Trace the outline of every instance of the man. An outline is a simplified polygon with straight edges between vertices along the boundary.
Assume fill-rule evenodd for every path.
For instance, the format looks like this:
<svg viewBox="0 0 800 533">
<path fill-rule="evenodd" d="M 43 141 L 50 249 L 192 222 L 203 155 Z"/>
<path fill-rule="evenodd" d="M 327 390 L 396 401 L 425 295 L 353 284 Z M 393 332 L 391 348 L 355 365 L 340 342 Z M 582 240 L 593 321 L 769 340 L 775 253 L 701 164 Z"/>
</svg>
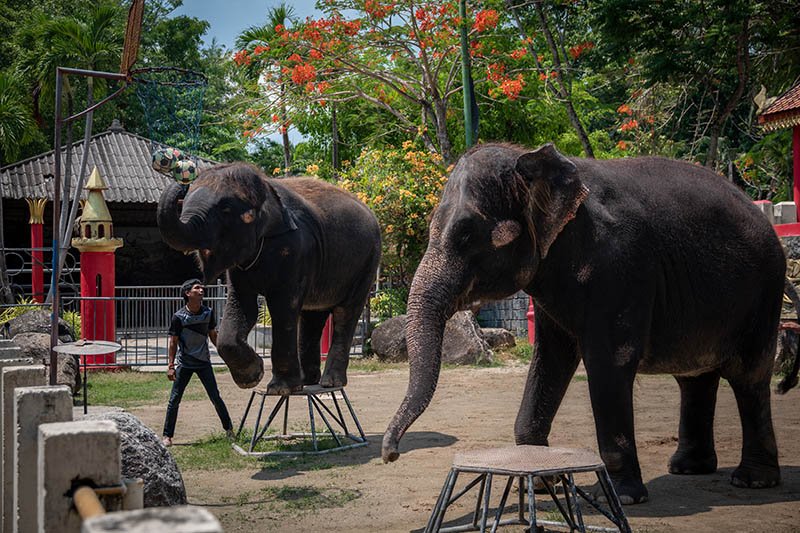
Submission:
<svg viewBox="0 0 800 533">
<path fill-rule="evenodd" d="M 209 397 L 213 403 L 228 438 L 233 438 L 232 424 L 228 411 L 219 393 L 210 359 L 208 339 L 216 345 L 217 337 L 215 317 L 211 308 L 203 304 L 204 286 L 199 279 L 191 279 L 184 282 L 181 287 L 181 293 L 186 304 L 173 315 L 169 331 L 170 337 L 168 379 L 173 382 L 163 430 L 163 445 L 171 446 L 179 407 L 183 393 L 191 378 L 193 373 L 197 373 Z M 177 366 L 175 362 L 177 353 Z"/>
</svg>

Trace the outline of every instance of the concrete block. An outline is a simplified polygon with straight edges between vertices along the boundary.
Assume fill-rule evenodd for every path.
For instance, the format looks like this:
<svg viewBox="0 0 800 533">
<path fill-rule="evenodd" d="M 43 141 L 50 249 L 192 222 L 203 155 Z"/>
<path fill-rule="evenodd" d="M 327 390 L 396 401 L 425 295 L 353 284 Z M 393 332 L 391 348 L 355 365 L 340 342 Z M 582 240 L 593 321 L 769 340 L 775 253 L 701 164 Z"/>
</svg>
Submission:
<svg viewBox="0 0 800 533">
<path fill-rule="evenodd" d="M 15 389 L 19 387 L 41 386 L 46 384 L 45 369 L 44 365 L 28 365 L 24 366 L 6 366 L 2 368 L 0 379 L 0 392 L 2 400 L 2 460 L 3 464 L 2 475 L 2 533 L 12 533 L 14 518 L 14 474 L 13 465 L 15 448 L 14 443 L 15 426 L 14 425 Z"/>
<path fill-rule="evenodd" d="M 205 509 L 187 506 L 149 508 L 140 510 L 105 514 L 93 517 L 85 521 L 81 533 L 109 533 L 113 532 L 140 533 L 162 532 L 179 533 L 222 533 L 222 527 L 215 517 Z"/>
<path fill-rule="evenodd" d="M 783 201 L 785 202 L 780 202 L 774 205 L 773 212 L 774 220 L 774 224 L 788 224 L 797 222 L 797 214 L 795 202 L 789 201 Z"/>
<path fill-rule="evenodd" d="M 9 409 L 6 410 L 5 396 L 2 389 L 2 379 L 0 379 L 0 532 L 5 531 L 5 522 L 3 513 L 2 504 L 4 497 L 4 483 L 3 483 L 6 467 L 13 473 L 11 461 L 5 462 L 5 438 L 6 432 L 4 429 L 8 421 L 9 432 L 13 423 L 13 395 L 9 395 Z M 8 359 L 0 359 L 0 371 L 4 368 L 32 365 L 34 361 L 30 358 L 10 358 Z M 13 441 L 9 438 L 9 446 L 11 446 Z"/>
<path fill-rule="evenodd" d="M 754 205 L 767 217 L 771 224 L 775 224 L 773 210 L 774 212 L 774 207 L 771 201 L 767 200 L 757 200 L 759 201 L 754 201 Z"/>
<path fill-rule="evenodd" d="M 72 395 L 68 386 L 35 386 L 17 388 L 14 392 L 14 451 L 13 476 L 14 480 L 13 495 L 13 516 L 12 529 L 15 533 L 38 532 L 37 515 L 37 474 L 38 426 L 44 423 L 72 421 Z"/>
<path fill-rule="evenodd" d="M 14 344 L 10 341 L 6 341 L 10 344 L 0 344 L 0 359 L 17 358 L 22 357 L 22 351 L 20 347 Z"/>
<path fill-rule="evenodd" d="M 65 496 L 75 489 L 74 480 L 90 481 L 96 488 L 121 486 L 120 435 L 115 423 L 108 420 L 44 423 L 39 426 L 37 463 L 38 467 L 37 489 L 40 496 L 37 502 L 37 519 L 40 531 L 49 532 L 77 533 L 81 530 L 82 520 L 73 506 L 71 498 Z M 121 509 L 121 498 L 117 496 L 104 496 L 100 498 L 107 512 Z"/>
</svg>

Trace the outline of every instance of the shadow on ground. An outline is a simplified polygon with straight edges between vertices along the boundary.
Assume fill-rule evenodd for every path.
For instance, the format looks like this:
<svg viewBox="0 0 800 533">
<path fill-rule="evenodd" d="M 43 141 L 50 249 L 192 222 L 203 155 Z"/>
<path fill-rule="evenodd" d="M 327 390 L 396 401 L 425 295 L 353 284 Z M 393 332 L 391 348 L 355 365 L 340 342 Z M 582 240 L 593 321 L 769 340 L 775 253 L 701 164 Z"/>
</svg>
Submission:
<svg viewBox="0 0 800 533">
<path fill-rule="evenodd" d="M 367 435 L 368 446 L 332 452 L 320 455 L 284 456 L 270 456 L 259 460 L 265 466 L 250 478 L 256 480 L 279 480 L 293 477 L 312 470 L 324 470 L 339 467 L 362 465 L 373 461 L 382 462 L 380 455 L 383 435 L 379 434 Z M 404 437 L 401 453 L 419 449 L 442 448 L 453 445 L 458 439 L 453 436 L 438 432 L 425 431 L 421 432 L 409 432 Z"/>
</svg>

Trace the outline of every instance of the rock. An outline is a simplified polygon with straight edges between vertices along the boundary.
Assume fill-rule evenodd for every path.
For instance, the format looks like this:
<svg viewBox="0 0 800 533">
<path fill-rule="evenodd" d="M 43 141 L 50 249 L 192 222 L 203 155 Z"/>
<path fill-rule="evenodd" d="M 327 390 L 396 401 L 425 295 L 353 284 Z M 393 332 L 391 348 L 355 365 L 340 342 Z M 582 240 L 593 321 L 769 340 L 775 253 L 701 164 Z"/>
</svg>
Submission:
<svg viewBox="0 0 800 533">
<path fill-rule="evenodd" d="M 493 361 L 493 355 L 488 344 L 482 337 L 481 329 L 472 311 L 464 311 L 455 314 L 446 324 L 442 349 L 442 362 L 456 365 L 473 364 Z M 405 332 L 406 315 L 399 315 L 385 321 L 375 328 L 372 335 L 371 346 L 379 360 L 390 362 L 404 362 L 408 360 Z"/>
<path fill-rule="evenodd" d="M 494 349 L 503 348 L 507 348 L 515 346 L 516 342 L 514 335 L 509 331 L 503 328 L 482 328 L 481 330 L 485 341 L 486 341 L 490 348 Z"/>
<path fill-rule="evenodd" d="M 405 334 L 406 315 L 402 314 L 391 318 L 384 321 L 375 328 L 372 334 L 370 344 L 372 349 L 380 361 L 389 362 L 406 362 L 408 359 Z"/>
<path fill-rule="evenodd" d="M 456 365 L 473 364 L 493 361 L 493 354 L 487 342 L 483 339 L 481 329 L 472 311 L 462 311 L 454 314 L 446 324 L 442 352 L 442 362 Z"/>
<path fill-rule="evenodd" d="M 167 448 L 162 445 L 159 436 L 132 414 L 125 412 L 108 411 L 84 416 L 83 419 L 94 420 L 114 420 L 119 428 L 121 443 L 122 477 L 131 479 L 142 478 L 144 483 L 144 507 L 159 507 L 188 504 L 183 480 L 174 458 Z"/>
<path fill-rule="evenodd" d="M 7 323 L 8 333 L 8 337 L 12 339 L 20 333 L 39 333 L 50 334 L 51 328 L 51 323 L 50 312 L 39 309 L 29 311 L 11 320 Z M 58 324 L 58 334 L 60 342 L 71 342 L 75 341 L 69 324 L 63 319 L 59 317 Z"/>
<path fill-rule="evenodd" d="M 12 341 L 20 348 L 23 357 L 32 358 L 36 364 L 44 364 L 47 368 L 47 375 L 49 375 L 50 355 L 50 333 L 24 332 L 16 334 Z M 79 391 L 82 383 L 80 368 L 80 361 L 77 355 L 57 353 L 57 371 L 56 384 L 69 386 L 74 396 Z"/>
</svg>

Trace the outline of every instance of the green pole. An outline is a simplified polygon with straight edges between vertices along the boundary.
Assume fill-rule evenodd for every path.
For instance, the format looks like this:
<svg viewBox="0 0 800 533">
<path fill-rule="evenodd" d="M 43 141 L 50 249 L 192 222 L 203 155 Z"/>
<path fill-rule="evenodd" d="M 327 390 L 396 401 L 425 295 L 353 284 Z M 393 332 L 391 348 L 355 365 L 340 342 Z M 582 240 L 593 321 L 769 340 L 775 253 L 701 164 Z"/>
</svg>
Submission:
<svg viewBox="0 0 800 533">
<path fill-rule="evenodd" d="M 464 108 L 465 140 L 467 150 L 474 144 L 472 126 L 473 121 L 472 114 L 473 103 L 472 101 L 473 95 L 469 89 L 470 71 L 470 66 L 467 35 L 466 0 L 460 0 L 459 7 L 459 11 L 462 22 L 460 30 L 461 42 L 462 64 L 462 85 Z"/>
</svg>

